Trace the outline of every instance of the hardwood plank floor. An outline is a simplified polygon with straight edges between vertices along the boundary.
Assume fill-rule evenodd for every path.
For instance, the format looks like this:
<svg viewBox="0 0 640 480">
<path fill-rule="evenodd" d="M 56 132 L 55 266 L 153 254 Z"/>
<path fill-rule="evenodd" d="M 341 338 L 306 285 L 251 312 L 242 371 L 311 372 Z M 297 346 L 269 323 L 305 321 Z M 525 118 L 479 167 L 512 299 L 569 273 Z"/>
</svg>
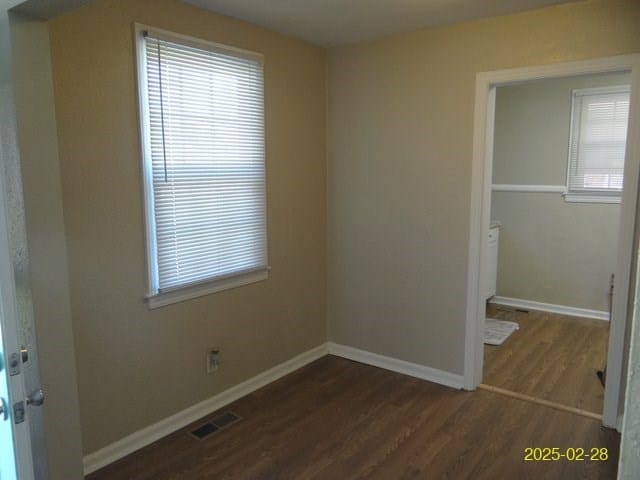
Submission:
<svg viewBox="0 0 640 480">
<path fill-rule="evenodd" d="M 226 407 L 244 419 L 200 442 L 187 434 L 201 422 L 173 434 L 89 476 L 89 480 L 250 479 L 455 479 L 615 479 L 620 435 L 602 427 L 598 421 L 484 391 L 464 392 L 336 357 L 327 356 Z M 555 447 L 608 448 L 608 461 L 584 461 L 524 462 L 523 454 L 526 447 Z"/>
<path fill-rule="evenodd" d="M 596 374 L 606 364 L 609 323 L 601 320 L 586 319 L 536 311 L 525 313 L 504 309 L 495 305 L 488 305 L 487 317 L 517 322 L 521 327 L 500 346 L 485 345 L 483 383 L 493 386 L 587 411 L 602 414 L 604 390 Z"/>
</svg>

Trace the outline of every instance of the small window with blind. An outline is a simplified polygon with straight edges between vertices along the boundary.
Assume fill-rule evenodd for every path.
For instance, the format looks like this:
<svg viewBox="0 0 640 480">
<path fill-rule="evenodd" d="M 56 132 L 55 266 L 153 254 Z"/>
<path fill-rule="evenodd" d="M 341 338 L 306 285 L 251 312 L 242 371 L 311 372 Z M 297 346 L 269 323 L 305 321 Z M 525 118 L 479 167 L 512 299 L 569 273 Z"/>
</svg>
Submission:
<svg viewBox="0 0 640 480">
<path fill-rule="evenodd" d="M 149 289 L 148 296 L 149 307 L 153 308 L 266 279 L 268 274 L 266 226 L 263 67 L 261 55 L 159 30 L 136 25 L 141 138 L 146 218 Z"/>
<path fill-rule="evenodd" d="M 577 202 L 620 203 L 622 193 L 630 94 L 630 86 L 609 87 L 574 90 L 572 102 L 572 116 L 567 177 L 567 191 L 565 201 Z"/>
</svg>

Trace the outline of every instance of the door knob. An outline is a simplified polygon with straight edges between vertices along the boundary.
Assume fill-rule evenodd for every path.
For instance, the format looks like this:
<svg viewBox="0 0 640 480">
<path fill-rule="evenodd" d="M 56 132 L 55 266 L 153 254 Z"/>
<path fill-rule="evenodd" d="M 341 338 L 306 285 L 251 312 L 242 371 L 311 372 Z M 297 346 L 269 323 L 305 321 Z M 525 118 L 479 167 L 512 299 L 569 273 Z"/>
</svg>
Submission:
<svg viewBox="0 0 640 480">
<path fill-rule="evenodd" d="M 28 394 L 26 401 L 27 405 L 37 406 L 41 406 L 44 402 L 45 397 L 42 389 L 38 389 L 34 391 L 29 395 Z"/>
<path fill-rule="evenodd" d="M 8 419 L 9 411 L 8 407 L 4 398 L 0 397 L 0 420 L 4 421 Z"/>
</svg>

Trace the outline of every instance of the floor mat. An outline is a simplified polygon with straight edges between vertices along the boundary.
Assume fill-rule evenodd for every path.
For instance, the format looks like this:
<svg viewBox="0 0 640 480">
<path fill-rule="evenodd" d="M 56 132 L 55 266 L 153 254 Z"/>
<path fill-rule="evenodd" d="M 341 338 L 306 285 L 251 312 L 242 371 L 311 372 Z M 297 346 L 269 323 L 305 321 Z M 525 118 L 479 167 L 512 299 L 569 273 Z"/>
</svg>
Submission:
<svg viewBox="0 0 640 480">
<path fill-rule="evenodd" d="M 500 345 L 515 331 L 519 329 L 519 325 L 515 322 L 505 321 L 488 318 L 485 319 L 484 339 L 484 343 L 490 345 Z"/>
</svg>

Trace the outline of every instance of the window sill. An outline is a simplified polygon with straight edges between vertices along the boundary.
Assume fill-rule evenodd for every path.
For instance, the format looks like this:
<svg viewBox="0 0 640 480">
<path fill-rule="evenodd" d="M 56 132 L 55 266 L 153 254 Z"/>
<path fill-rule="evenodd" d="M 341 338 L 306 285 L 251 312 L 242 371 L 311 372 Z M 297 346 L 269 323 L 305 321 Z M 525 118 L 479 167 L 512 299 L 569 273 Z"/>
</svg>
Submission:
<svg viewBox="0 0 640 480">
<path fill-rule="evenodd" d="M 565 202 L 572 203 L 590 203 L 613 204 L 621 204 L 621 196 L 607 195 L 579 194 L 572 194 L 568 193 L 563 195 Z"/>
<path fill-rule="evenodd" d="M 179 287 L 174 290 L 151 295 L 146 298 L 147 304 L 149 309 L 154 309 L 181 302 L 203 296 L 265 280 L 268 278 L 270 267 L 266 267 L 261 269 L 224 278 L 183 287 Z"/>
</svg>

